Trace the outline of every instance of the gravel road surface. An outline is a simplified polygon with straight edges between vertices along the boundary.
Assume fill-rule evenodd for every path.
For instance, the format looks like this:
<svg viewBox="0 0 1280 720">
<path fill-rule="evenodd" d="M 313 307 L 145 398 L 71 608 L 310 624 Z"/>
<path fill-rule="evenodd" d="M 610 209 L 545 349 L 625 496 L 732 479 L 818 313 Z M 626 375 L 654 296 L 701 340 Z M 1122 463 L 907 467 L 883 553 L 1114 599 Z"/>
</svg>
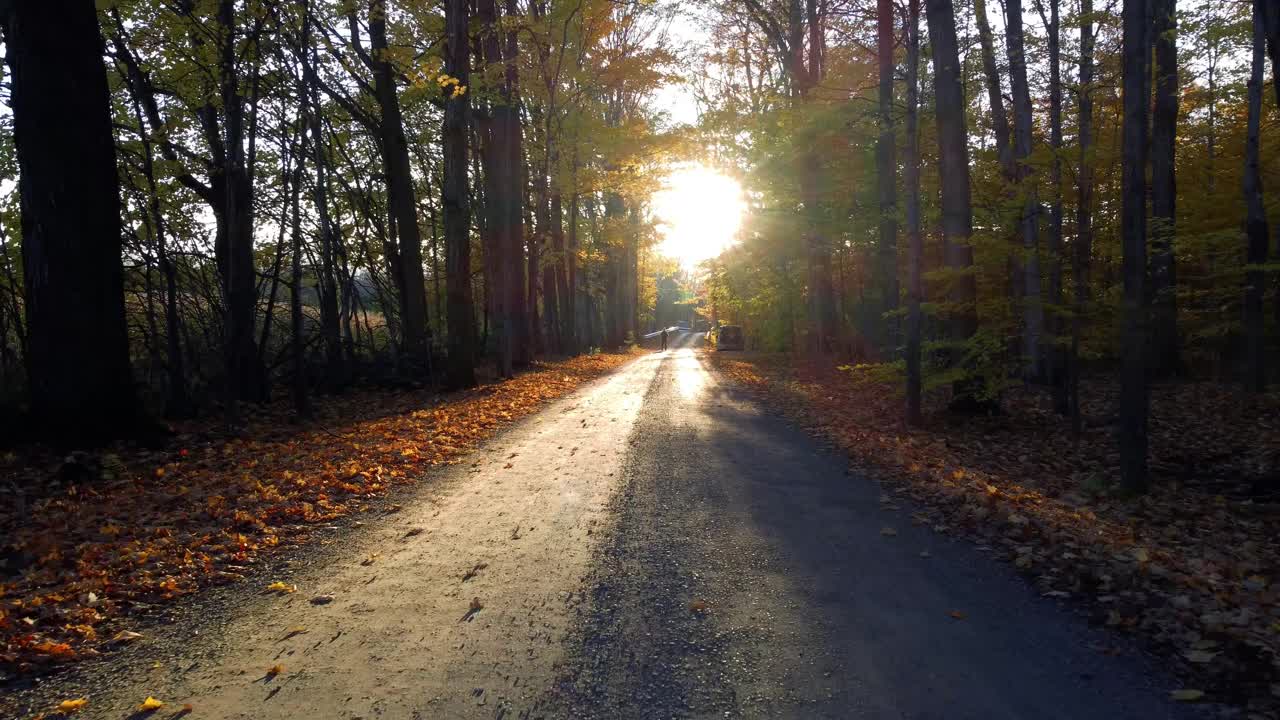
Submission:
<svg viewBox="0 0 1280 720">
<path fill-rule="evenodd" d="M 168 718 L 189 702 L 192 720 L 203 718 L 865 718 L 870 719 L 1191 718 L 1199 708 L 1168 702 L 1175 681 L 1128 644 L 1087 625 L 970 544 L 943 537 L 910 523 L 910 507 L 885 503 L 876 483 L 848 474 L 844 461 L 716 379 L 691 347 L 701 336 L 677 333 L 671 351 L 647 355 L 510 428 L 463 462 L 442 471 L 377 514 L 331 528 L 327 540 L 292 552 L 246 582 L 181 602 L 145 628 L 144 640 L 121 652 L 0 698 L 0 717 L 28 717 L 67 698 L 89 696 L 85 718 L 127 718 L 148 694 L 168 703 L 153 717 Z M 299 586 L 292 595 L 267 594 L 264 586 L 275 579 Z"/>
</svg>

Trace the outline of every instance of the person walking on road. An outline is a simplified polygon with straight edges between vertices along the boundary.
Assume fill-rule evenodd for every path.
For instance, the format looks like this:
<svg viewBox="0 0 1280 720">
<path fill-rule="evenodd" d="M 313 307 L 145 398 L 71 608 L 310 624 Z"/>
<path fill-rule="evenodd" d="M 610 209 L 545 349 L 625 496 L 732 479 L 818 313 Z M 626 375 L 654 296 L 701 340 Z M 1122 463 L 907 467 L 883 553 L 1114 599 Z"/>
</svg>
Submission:
<svg viewBox="0 0 1280 720">
<path fill-rule="evenodd" d="M 666 351 L 668 348 L 668 332 L 665 327 L 661 332 L 661 351 Z"/>
</svg>

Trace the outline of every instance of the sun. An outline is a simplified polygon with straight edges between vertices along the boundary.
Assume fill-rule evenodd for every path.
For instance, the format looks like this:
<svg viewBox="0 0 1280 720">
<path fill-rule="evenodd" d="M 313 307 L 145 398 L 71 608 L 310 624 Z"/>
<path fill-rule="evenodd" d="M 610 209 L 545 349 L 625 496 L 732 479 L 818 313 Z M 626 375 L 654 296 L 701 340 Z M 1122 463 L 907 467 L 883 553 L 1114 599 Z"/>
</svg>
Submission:
<svg viewBox="0 0 1280 720">
<path fill-rule="evenodd" d="M 730 177 L 700 164 L 688 164 L 675 167 L 666 177 L 663 188 L 652 196 L 652 210 L 659 223 L 659 230 L 664 237 L 658 248 L 662 254 L 677 260 L 687 269 L 692 269 L 705 260 L 715 257 L 736 242 L 746 205 L 741 187 Z"/>
</svg>

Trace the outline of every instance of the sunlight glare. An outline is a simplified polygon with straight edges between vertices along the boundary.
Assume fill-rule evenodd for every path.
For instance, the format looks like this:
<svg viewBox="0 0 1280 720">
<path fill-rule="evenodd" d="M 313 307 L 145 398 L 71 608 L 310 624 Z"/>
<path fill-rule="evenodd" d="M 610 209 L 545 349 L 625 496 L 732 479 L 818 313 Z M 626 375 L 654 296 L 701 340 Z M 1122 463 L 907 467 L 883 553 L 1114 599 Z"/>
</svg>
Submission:
<svg viewBox="0 0 1280 720">
<path fill-rule="evenodd" d="M 735 180 L 701 164 L 691 164 L 675 168 L 666 178 L 663 189 L 655 193 L 652 200 L 653 211 L 660 223 L 659 228 L 664 238 L 659 247 L 661 253 L 678 261 L 687 269 L 692 269 L 700 262 L 717 256 L 735 242 L 746 206 L 741 188 Z"/>
</svg>

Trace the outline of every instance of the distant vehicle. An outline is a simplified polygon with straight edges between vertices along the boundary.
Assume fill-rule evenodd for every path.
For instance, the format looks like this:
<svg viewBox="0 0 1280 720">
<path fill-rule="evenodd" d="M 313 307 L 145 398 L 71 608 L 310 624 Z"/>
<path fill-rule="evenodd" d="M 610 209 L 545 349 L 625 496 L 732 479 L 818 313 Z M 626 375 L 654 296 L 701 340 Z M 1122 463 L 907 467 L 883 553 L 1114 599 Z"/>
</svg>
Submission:
<svg viewBox="0 0 1280 720">
<path fill-rule="evenodd" d="M 728 350 L 737 350 L 741 351 L 745 349 L 744 335 L 740 326 L 730 325 L 724 325 L 719 328 L 716 342 L 717 350 L 723 351 Z"/>
<path fill-rule="evenodd" d="M 690 321 L 682 320 L 677 322 L 676 326 L 678 329 L 686 331 L 691 330 L 691 326 L 689 322 Z"/>
<path fill-rule="evenodd" d="M 709 329 L 709 325 L 707 321 L 702 319 L 699 319 L 695 321 L 693 328 L 695 332 L 707 332 Z"/>
</svg>

